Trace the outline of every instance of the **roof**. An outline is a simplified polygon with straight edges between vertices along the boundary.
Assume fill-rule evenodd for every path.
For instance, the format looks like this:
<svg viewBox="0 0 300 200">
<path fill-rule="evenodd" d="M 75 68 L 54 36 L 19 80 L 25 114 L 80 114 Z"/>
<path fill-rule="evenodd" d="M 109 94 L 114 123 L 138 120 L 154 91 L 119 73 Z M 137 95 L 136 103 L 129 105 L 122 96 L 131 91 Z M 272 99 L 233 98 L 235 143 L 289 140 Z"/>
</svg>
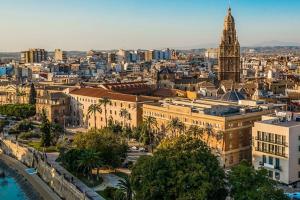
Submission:
<svg viewBox="0 0 300 200">
<path fill-rule="evenodd" d="M 227 92 L 223 95 L 221 99 L 224 101 L 231 101 L 236 102 L 240 100 L 244 100 L 245 98 L 242 93 L 239 92 L 235 90 L 230 90 L 232 91 Z"/>
<path fill-rule="evenodd" d="M 105 97 L 114 100 L 126 101 L 133 102 L 153 101 L 151 97 L 142 96 L 132 95 L 114 92 L 112 92 L 102 88 L 79 88 L 81 89 L 76 89 L 70 92 L 71 95 L 77 95 L 89 97 L 99 98 L 103 98 Z"/>
<path fill-rule="evenodd" d="M 159 72 L 159 74 L 173 74 L 174 73 L 170 68 L 166 67 L 164 68 L 162 68 Z"/>
</svg>

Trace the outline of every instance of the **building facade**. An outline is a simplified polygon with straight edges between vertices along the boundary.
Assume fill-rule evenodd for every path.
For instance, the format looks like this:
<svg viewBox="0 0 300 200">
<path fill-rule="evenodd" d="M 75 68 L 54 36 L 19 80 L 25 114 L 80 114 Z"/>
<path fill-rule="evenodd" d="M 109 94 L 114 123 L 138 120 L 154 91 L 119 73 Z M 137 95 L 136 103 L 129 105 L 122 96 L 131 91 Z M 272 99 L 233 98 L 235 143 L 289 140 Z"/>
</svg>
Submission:
<svg viewBox="0 0 300 200">
<path fill-rule="evenodd" d="M 255 169 L 263 168 L 268 170 L 268 174 L 270 178 L 281 182 L 287 184 L 292 184 L 300 181 L 300 117 L 295 114 L 289 113 L 282 114 L 275 116 L 263 116 L 263 120 L 259 122 L 255 122 L 252 133 L 253 146 L 252 151 L 252 156 L 253 158 L 252 163 Z"/>
<path fill-rule="evenodd" d="M 143 105 L 143 116 L 145 117 L 150 116 L 156 118 L 158 125 L 158 133 L 167 134 L 166 137 L 170 136 L 171 133 L 168 129 L 168 123 L 173 119 L 178 118 L 185 126 L 185 133 L 191 125 L 193 125 L 198 127 L 204 131 L 204 135 L 200 137 L 205 141 L 206 141 L 216 155 L 218 155 L 220 163 L 224 168 L 234 166 L 244 159 L 251 161 L 251 130 L 254 122 L 261 120 L 261 116 L 266 113 L 273 112 L 273 110 L 265 104 L 264 109 L 258 109 L 258 106 L 241 105 L 234 103 L 210 100 L 196 100 L 192 101 L 185 99 L 166 99 L 158 103 Z M 207 130 L 211 130 L 211 133 L 207 134 Z"/>
<path fill-rule="evenodd" d="M 235 26 L 235 22 L 233 17 L 231 14 L 231 9 L 230 7 L 224 21 L 224 27 L 220 45 L 219 46 L 219 53 L 218 51 L 219 60 L 218 58 L 219 66 L 218 77 L 219 81 L 226 80 L 232 80 L 235 82 L 240 82 L 240 44 L 239 44 L 236 32 Z"/>
<path fill-rule="evenodd" d="M 94 128 L 96 124 L 96 128 L 102 128 L 106 126 L 106 121 L 112 123 L 124 125 L 131 128 L 136 127 L 142 122 L 142 105 L 147 102 L 151 102 L 155 101 L 150 97 L 146 97 L 112 92 L 105 89 L 99 88 L 80 88 L 70 92 L 71 101 L 70 105 L 71 110 L 70 117 L 72 125 L 82 127 L 89 129 Z M 106 106 L 106 117 L 105 114 L 105 108 L 104 104 L 100 105 L 101 109 L 101 112 L 95 112 L 96 118 L 96 123 L 95 121 L 94 113 L 89 113 L 89 107 L 94 104 L 100 104 L 100 99 L 107 98 L 110 102 Z M 125 110 L 127 114 L 122 116 L 120 112 Z"/>
<path fill-rule="evenodd" d="M 22 51 L 21 54 L 21 63 L 39 63 L 47 60 L 47 51 L 46 51 L 43 49 L 30 49 L 27 51 Z"/>
<path fill-rule="evenodd" d="M 62 49 L 55 49 L 54 56 L 54 60 L 57 62 L 62 62 L 60 61 L 66 62 L 67 58 L 66 52 L 61 50 Z"/>
</svg>

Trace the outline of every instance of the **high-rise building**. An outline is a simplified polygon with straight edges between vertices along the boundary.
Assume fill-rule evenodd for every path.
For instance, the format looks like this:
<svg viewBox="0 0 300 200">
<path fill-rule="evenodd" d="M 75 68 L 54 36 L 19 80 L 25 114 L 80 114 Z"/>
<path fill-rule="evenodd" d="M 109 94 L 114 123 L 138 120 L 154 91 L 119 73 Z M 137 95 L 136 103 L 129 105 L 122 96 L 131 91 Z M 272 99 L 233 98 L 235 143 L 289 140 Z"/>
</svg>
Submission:
<svg viewBox="0 0 300 200">
<path fill-rule="evenodd" d="M 149 50 L 145 51 L 145 61 L 149 62 L 150 61 L 152 60 L 153 51 Z"/>
<path fill-rule="evenodd" d="M 56 62 L 60 61 L 64 61 L 64 63 L 67 59 L 66 52 L 61 50 L 62 49 L 55 49 L 54 56 L 55 61 L 58 61 Z"/>
<path fill-rule="evenodd" d="M 117 55 L 114 53 L 108 53 L 108 58 L 107 56 L 108 60 L 107 62 L 110 63 L 116 63 L 117 61 Z"/>
<path fill-rule="evenodd" d="M 219 60 L 218 58 L 219 65 L 218 78 L 220 81 L 225 80 L 232 80 L 235 82 L 240 82 L 240 44 L 239 44 L 236 32 L 235 26 L 235 22 L 233 17 L 231 14 L 231 9 L 230 7 L 224 21 L 224 27 L 220 45 L 219 46 Z"/>
<path fill-rule="evenodd" d="M 22 51 L 21 54 L 21 63 L 39 63 L 47 60 L 47 51 L 46 51 L 43 49 L 30 49 L 27 51 Z"/>
</svg>

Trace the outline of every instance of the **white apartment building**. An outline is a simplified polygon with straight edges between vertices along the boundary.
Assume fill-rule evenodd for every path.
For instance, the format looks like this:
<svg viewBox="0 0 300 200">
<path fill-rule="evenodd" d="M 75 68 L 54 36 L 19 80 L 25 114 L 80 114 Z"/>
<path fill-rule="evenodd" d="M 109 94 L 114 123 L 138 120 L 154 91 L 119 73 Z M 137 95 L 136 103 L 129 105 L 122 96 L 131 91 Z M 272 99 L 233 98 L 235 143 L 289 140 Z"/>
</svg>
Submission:
<svg viewBox="0 0 300 200">
<path fill-rule="evenodd" d="M 287 112 L 282 113 L 278 113 L 272 116 L 263 116 L 261 121 L 254 123 L 254 127 L 252 129 L 252 163 L 255 169 L 264 168 L 268 171 L 269 177 L 280 182 L 287 184 L 292 184 L 297 183 L 300 179 L 300 115 L 295 113 Z"/>
</svg>

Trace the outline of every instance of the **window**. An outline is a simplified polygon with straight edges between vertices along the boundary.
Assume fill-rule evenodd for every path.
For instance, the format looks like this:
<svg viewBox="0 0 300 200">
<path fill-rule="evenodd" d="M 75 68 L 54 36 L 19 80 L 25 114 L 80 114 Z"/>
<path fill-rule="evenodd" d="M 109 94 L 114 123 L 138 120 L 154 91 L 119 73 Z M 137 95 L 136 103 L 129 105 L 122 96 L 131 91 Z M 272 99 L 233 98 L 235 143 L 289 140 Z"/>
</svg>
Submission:
<svg viewBox="0 0 300 200">
<path fill-rule="evenodd" d="M 269 164 L 272 165 L 273 165 L 273 157 L 269 156 Z"/>
<path fill-rule="evenodd" d="M 275 177 L 278 181 L 280 178 L 280 173 L 279 172 L 275 172 Z"/>
<path fill-rule="evenodd" d="M 266 157 L 267 156 L 263 155 L 263 163 L 266 163 Z"/>
<path fill-rule="evenodd" d="M 273 171 L 268 171 L 270 179 L 271 178 L 273 178 Z"/>
<path fill-rule="evenodd" d="M 275 168 L 278 169 L 280 168 L 280 160 L 281 159 L 277 158 L 275 160 Z"/>
</svg>

